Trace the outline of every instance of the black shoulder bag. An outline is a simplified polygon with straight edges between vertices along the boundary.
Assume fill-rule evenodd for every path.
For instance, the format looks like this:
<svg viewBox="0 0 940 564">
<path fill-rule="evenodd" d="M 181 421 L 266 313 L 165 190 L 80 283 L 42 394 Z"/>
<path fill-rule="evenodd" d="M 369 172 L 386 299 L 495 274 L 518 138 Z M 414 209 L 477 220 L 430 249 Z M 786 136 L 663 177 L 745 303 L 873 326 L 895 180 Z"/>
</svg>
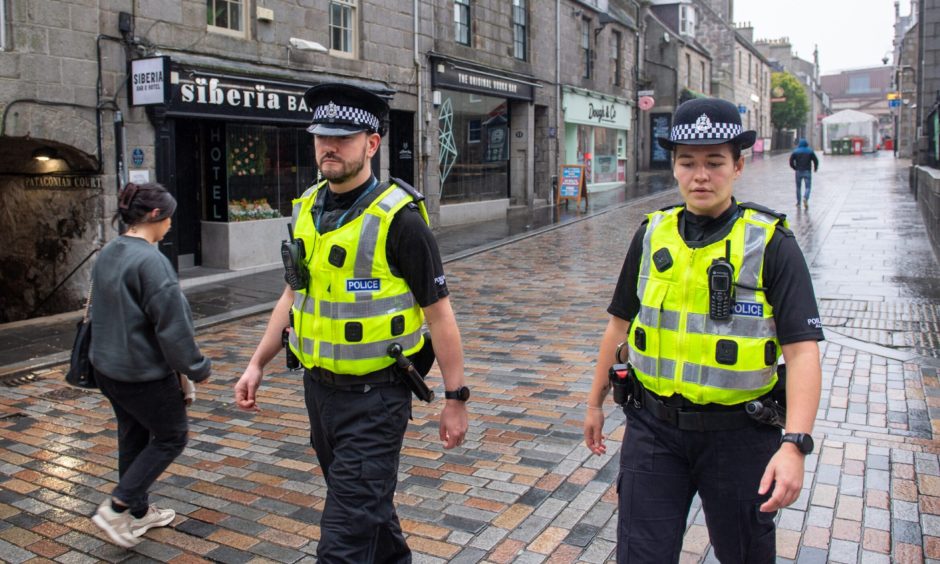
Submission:
<svg viewBox="0 0 940 564">
<path fill-rule="evenodd" d="M 97 389 L 98 387 L 95 377 L 94 370 L 89 357 L 90 347 L 92 335 L 91 328 L 90 309 L 93 285 L 93 281 L 89 288 L 83 316 L 77 323 L 77 330 L 71 354 L 69 369 L 65 377 L 67 383 L 77 387 L 89 389 Z"/>
</svg>

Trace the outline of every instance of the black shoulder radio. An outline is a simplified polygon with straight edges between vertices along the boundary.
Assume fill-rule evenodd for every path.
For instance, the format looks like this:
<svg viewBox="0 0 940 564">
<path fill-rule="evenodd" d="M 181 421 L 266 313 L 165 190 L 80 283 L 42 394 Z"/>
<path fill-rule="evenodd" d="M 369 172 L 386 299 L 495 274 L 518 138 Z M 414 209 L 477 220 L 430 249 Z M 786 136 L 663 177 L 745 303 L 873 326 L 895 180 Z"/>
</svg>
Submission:
<svg viewBox="0 0 940 564">
<path fill-rule="evenodd" d="M 304 263 L 305 255 L 305 249 L 303 240 L 294 238 L 292 225 L 288 223 L 289 240 L 282 240 L 281 249 L 281 256 L 285 271 L 285 280 L 292 290 L 298 290 L 306 288 L 309 279 L 307 270 Z"/>
<path fill-rule="evenodd" d="M 733 305 L 734 266 L 730 262 L 730 241 L 726 241 L 726 256 L 714 260 L 707 270 L 709 294 L 709 317 L 714 320 L 726 320 L 730 318 Z"/>
</svg>

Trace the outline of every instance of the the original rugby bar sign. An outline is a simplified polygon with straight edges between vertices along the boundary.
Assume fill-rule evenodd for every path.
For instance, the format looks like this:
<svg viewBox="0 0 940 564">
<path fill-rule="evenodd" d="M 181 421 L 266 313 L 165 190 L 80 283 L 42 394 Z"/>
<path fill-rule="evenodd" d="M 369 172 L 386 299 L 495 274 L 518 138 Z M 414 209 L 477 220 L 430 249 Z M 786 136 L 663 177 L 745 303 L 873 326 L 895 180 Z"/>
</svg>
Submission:
<svg viewBox="0 0 940 564">
<path fill-rule="evenodd" d="M 162 104 L 166 103 L 170 92 L 170 73 L 168 57 L 155 57 L 151 58 L 139 59 L 130 61 L 130 67 L 128 85 L 128 94 L 131 106 Z"/>
</svg>

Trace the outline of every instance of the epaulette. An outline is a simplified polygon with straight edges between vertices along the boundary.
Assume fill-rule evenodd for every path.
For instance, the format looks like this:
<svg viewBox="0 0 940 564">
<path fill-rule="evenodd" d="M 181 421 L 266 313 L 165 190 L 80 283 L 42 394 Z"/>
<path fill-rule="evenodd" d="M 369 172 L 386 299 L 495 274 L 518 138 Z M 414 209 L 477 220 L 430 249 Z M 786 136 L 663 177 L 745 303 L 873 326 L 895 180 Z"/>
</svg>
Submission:
<svg viewBox="0 0 940 564">
<path fill-rule="evenodd" d="M 789 238 L 795 237 L 794 233 L 789 227 L 786 214 L 752 202 L 739 203 L 739 207 L 750 209 L 767 214 L 778 219 L 779 220 L 775 226 L 783 235 Z"/>
<path fill-rule="evenodd" d="M 786 214 L 764 206 L 751 202 L 741 202 L 737 204 L 741 207 L 749 209 L 767 214 L 777 218 L 782 221 L 785 221 L 787 218 Z"/>
<path fill-rule="evenodd" d="M 398 178 L 390 177 L 390 181 L 396 185 L 404 190 L 412 196 L 415 202 L 420 202 L 425 200 L 425 196 L 422 194 L 415 188 L 406 182 Z"/>
</svg>

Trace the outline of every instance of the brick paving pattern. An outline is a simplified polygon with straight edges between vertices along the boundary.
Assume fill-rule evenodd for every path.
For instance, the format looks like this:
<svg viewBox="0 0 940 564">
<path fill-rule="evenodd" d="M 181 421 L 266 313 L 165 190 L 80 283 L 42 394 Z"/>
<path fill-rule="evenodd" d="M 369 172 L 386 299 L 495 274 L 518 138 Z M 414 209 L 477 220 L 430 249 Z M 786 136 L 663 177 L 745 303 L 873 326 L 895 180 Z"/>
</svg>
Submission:
<svg viewBox="0 0 940 564">
<path fill-rule="evenodd" d="M 629 240 L 645 212 L 678 200 L 672 191 L 446 265 L 464 342 L 468 385 L 472 387 L 470 430 L 462 447 L 444 452 L 437 437 L 437 404 L 416 403 L 402 453 L 397 508 L 417 562 L 578 562 L 610 562 L 616 542 L 616 480 L 623 415 L 608 403 L 608 455 L 594 458 L 581 443 L 581 421 L 607 305 Z M 810 264 L 829 340 L 821 344 L 824 384 L 816 431 L 818 451 L 808 457 L 804 494 L 778 517 L 778 549 L 780 562 L 940 562 L 940 461 L 933 435 L 940 422 L 940 384 L 937 372 L 940 268 L 924 238 L 919 215 L 902 179 L 907 171 L 887 155 L 825 158 L 814 182 L 810 211 L 793 210 L 794 190 L 785 154 L 751 161 L 738 188 L 739 199 L 761 202 L 791 214 L 791 223 Z M 326 487 L 310 447 L 300 376 L 271 366 L 261 394 L 261 414 L 246 414 L 233 408 L 231 388 L 264 330 L 266 315 L 258 315 L 202 331 L 198 338 L 217 369 L 191 409 L 191 440 L 186 450 L 154 487 L 154 500 L 178 511 L 171 527 L 152 530 L 132 553 L 112 545 L 88 518 L 116 481 L 115 425 L 109 407 L 100 395 L 65 387 L 60 369 L 39 371 L 0 392 L 0 559 L 5 561 L 112 562 L 314 562 Z M 696 499 L 684 543 L 682 562 L 716 562 Z"/>
</svg>

